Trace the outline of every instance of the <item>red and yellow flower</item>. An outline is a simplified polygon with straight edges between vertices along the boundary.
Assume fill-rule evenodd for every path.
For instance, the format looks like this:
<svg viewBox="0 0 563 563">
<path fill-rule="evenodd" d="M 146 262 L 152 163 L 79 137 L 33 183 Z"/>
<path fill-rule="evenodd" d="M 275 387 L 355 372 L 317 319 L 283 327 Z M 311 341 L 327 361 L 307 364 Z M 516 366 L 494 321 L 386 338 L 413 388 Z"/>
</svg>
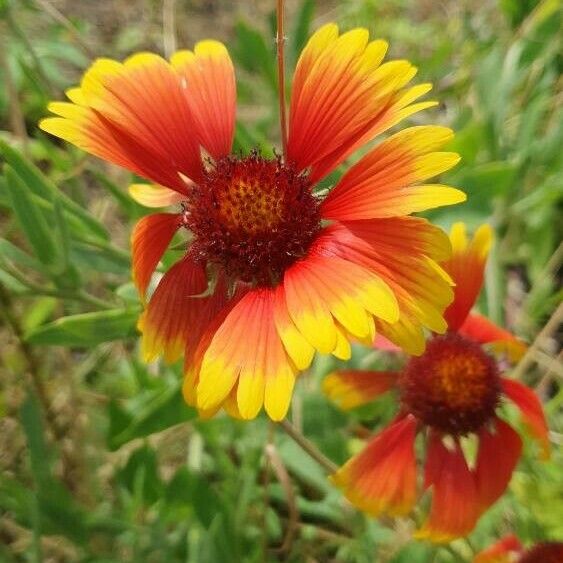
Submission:
<svg viewBox="0 0 563 563">
<path fill-rule="evenodd" d="M 470 312 L 480 291 L 486 259 L 492 240 L 492 231 L 488 225 L 480 226 L 471 242 L 467 240 L 465 226 L 457 223 L 451 230 L 452 257 L 442 265 L 455 282 L 455 299 L 445 312 L 449 327 L 447 334 L 430 337 L 423 355 L 411 358 L 401 372 L 340 371 L 329 375 L 323 382 L 325 393 L 342 408 L 347 409 L 367 403 L 391 389 L 399 391 L 400 412 L 390 425 L 374 437 L 360 453 L 351 459 L 332 476 L 333 481 L 354 505 L 372 515 L 405 515 L 413 509 L 418 496 L 415 443 L 418 434 L 427 443 L 422 490 L 432 492 L 430 513 L 416 535 L 437 542 L 445 542 L 468 534 L 474 527 L 481 514 L 503 494 L 521 454 L 522 441 L 513 428 L 499 416 L 502 404 L 507 398 L 518 407 L 532 434 L 539 440 L 544 458 L 549 454 L 547 428 L 541 404 L 534 392 L 519 381 L 502 376 L 498 363 L 490 352 L 495 351 L 516 360 L 526 347 L 511 334 L 479 315 Z M 465 437 L 473 437 L 478 443 L 473 468 L 469 465 L 463 447 Z"/>
<path fill-rule="evenodd" d="M 161 212 L 142 218 L 132 234 L 133 278 L 143 299 L 161 257 L 178 231 L 187 234 L 186 253 L 164 276 L 150 298 L 140 321 L 144 357 L 150 361 L 162 354 L 168 362 L 185 356 L 185 399 L 207 415 L 222 407 L 235 416 L 251 420 L 263 407 L 272 419 L 282 419 L 287 411 L 297 373 L 310 365 L 314 351 L 349 358 L 351 338 L 372 342 L 377 331 L 415 355 L 424 351 L 424 327 L 442 334 L 447 328 L 442 313 L 452 299 L 451 280 L 437 264 L 449 256 L 451 243 L 439 229 L 410 213 L 465 200 L 464 193 L 450 187 L 424 182 L 456 165 L 458 155 L 439 151 L 453 136 L 449 129 L 436 126 L 412 127 L 389 136 L 352 166 L 325 198 L 314 187 L 355 151 L 415 112 L 436 104 L 416 101 L 430 90 L 430 85 L 408 86 L 417 71 L 408 61 L 382 62 L 388 45 L 382 40 L 371 41 L 365 28 L 340 34 L 337 26 L 329 23 L 312 36 L 301 55 L 293 78 L 287 148 L 284 158 L 265 159 L 258 151 L 244 157 L 231 154 L 235 127 L 236 89 L 233 65 L 226 48 L 218 41 L 201 41 L 193 51 L 177 51 L 169 61 L 150 53 L 135 54 L 122 63 L 107 59 L 96 60 L 78 86 L 67 92 L 70 102 L 49 104 L 55 116 L 43 120 L 40 128 L 153 182 L 130 186 L 131 197 L 148 207 L 181 206 L 180 212 Z"/>
<path fill-rule="evenodd" d="M 516 536 L 511 534 L 506 536 L 491 546 L 477 554 L 473 559 L 473 563 L 561 563 L 563 560 L 563 542 L 541 542 L 534 545 L 527 549 L 523 546 Z"/>
</svg>

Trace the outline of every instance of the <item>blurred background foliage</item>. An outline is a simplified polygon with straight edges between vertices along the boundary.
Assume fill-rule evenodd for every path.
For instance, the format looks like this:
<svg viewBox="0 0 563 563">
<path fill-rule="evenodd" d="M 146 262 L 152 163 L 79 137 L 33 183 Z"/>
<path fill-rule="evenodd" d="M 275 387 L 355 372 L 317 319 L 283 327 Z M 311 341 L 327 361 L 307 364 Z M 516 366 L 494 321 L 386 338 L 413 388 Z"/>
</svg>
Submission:
<svg viewBox="0 0 563 563">
<path fill-rule="evenodd" d="M 445 548 L 410 541 L 411 522 L 378 522 L 354 512 L 329 485 L 321 468 L 264 417 L 245 424 L 222 417 L 202 422 L 184 405 L 179 391 L 180 367 L 141 363 L 135 324 L 141 306 L 130 280 L 129 235 L 135 220 L 148 212 L 125 195 L 130 176 L 40 132 L 36 126 L 49 100 L 59 99 L 97 55 L 120 59 L 137 50 L 169 51 L 211 36 L 227 43 L 237 68 L 239 107 L 235 147 L 244 153 L 257 146 L 268 155 L 278 143 L 273 1 L 179 0 L 108 0 L 75 2 L 67 0 L 0 0 L 0 410 L 0 561 L 199 562 L 309 561 L 422 563 L 464 561 L 504 533 L 514 531 L 525 542 L 563 538 L 562 476 L 561 358 L 557 342 L 561 321 L 561 205 L 563 198 L 561 104 L 561 12 L 558 0 L 395 0 L 287 0 L 287 58 L 291 69 L 311 30 L 333 19 L 344 29 L 360 25 L 390 42 L 390 56 L 413 60 L 419 68 L 418 81 L 432 81 L 439 108 L 415 117 L 414 122 L 443 122 L 457 131 L 454 147 L 464 160 L 445 180 L 468 191 L 468 203 L 433 213 L 430 217 L 445 227 L 462 218 L 472 227 L 488 220 L 499 235 L 488 269 L 480 310 L 536 345 L 516 371 L 542 396 L 549 419 L 554 450 L 552 462 L 540 464 L 531 441 L 504 498 L 483 518 L 472 535 Z M 298 385 L 291 416 L 294 424 L 330 458 L 340 464 L 361 446 L 361 439 L 393 416 L 392 397 L 350 414 L 339 413 L 319 392 L 319 381 L 337 362 L 323 356 Z M 383 354 L 357 347 L 351 364 L 379 369 L 394 362 Z M 172 249 L 163 261 L 168 265 L 180 255 Z"/>
</svg>

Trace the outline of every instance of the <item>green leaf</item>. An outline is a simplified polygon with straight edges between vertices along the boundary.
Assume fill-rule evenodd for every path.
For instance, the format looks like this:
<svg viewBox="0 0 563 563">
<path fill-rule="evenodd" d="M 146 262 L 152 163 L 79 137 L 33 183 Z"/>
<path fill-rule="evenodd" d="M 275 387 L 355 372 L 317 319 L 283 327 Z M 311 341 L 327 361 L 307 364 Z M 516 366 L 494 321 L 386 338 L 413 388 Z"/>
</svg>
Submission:
<svg viewBox="0 0 563 563">
<path fill-rule="evenodd" d="M 153 433 L 161 431 L 186 421 L 196 418 L 197 414 L 195 410 L 187 406 L 182 397 L 180 380 L 175 385 L 149 391 L 144 395 L 140 401 L 136 401 L 128 408 L 120 406 L 117 402 L 111 402 L 109 408 L 110 426 L 108 436 L 108 442 L 111 450 L 115 450 L 133 439 L 147 436 Z"/>
<path fill-rule="evenodd" d="M 139 501 L 148 505 L 155 503 L 162 496 L 163 488 L 162 482 L 159 475 L 157 458 L 154 450 L 147 445 L 144 445 L 134 451 L 130 456 L 125 466 L 120 469 L 117 476 L 122 485 L 126 488 L 134 495 L 139 495 Z"/>
<path fill-rule="evenodd" d="M 27 184 L 22 181 L 11 166 L 6 166 L 5 170 L 6 186 L 12 209 L 21 228 L 38 259 L 53 273 L 60 273 L 62 269 L 62 257 L 59 252 L 44 214 L 34 203 L 31 196 L 31 192 Z"/>
<path fill-rule="evenodd" d="M 53 322 L 39 327 L 26 335 L 26 339 L 30 344 L 43 345 L 80 346 L 86 347 L 101 343 L 133 337 L 136 333 L 136 324 L 140 310 L 136 309 L 115 309 L 75 315 L 60 318 Z"/>
<path fill-rule="evenodd" d="M 85 209 L 76 203 L 62 192 L 49 180 L 43 175 L 37 167 L 28 161 L 6 143 L 0 139 L 0 152 L 8 164 L 14 169 L 16 173 L 34 194 L 47 201 L 52 203 L 58 196 L 64 209 L 76 218 L 80 220 L 81 224 L 89 230 L 94 235 L 103 239 L 108 240 L 109 236 L 104 226 L 98 221 Z"/>
<path fill-rule="evenodd" d="M 211 488 L 207 479 L 201 475 L 191 472 L 186 466 L 180 467 L 168 484 L 164 496 L 166 502 L 169 506 L 178 507 L 187 506 L 193 508 L 195 515 L 204 527 L 208 528 L 217 514 L 222 508 L 221 502 L 215 491 Z"/>
</svg>

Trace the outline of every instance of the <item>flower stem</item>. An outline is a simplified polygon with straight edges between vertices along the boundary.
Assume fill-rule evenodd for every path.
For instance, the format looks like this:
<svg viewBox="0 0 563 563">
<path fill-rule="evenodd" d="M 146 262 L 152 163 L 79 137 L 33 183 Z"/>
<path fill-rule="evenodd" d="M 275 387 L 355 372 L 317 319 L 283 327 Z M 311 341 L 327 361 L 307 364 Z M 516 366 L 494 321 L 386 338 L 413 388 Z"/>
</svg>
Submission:
<svg viewBox="0 0 563 563">
<path fill-rule="evenodd" d="M 330 475 L 337 471 L 338 466 L 320 452 L 315 445 L 306 438 L 287 420 L 282 420 L 278 425 L 312 458 L 320 464 Z"/>
<path fill-rule="evenodd" d="M 285 75 L 284 52 L 285 37 L 284 36 L 284 0 L 277 0 L 277 32 L 276 37 L 277 51 L 278 73 L 279 106 L 280 112 L 280 125 L 282 141 L 283 153 L 285 159 L 287 156 L 287 140 L 288 136 L 287 131 L 285 88 Z"/>
</svg>

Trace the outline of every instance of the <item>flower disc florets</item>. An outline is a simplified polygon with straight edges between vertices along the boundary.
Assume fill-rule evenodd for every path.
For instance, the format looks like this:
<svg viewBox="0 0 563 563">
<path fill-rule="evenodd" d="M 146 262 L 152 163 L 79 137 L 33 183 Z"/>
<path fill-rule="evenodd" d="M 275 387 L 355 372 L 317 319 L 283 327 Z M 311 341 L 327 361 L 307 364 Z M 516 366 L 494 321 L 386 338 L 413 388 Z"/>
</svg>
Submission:
<svg viewBox="0 0 563 563">
<path fill-rule="evenodd" d="M 476 431 L 492 417 L 499 401 L 500 391 L 500 379 L 496 362 L 479 345 L 453 333 L 437 337 L 429 341 L 425 352 L 422 356 L 412 358 L 402 374 L 400 384 L 403 408 L 414 415 L 423 423 L 450 435 L 463 435 Z"/>
<path fill-rule="evenodd" d="M 221 266 L 230 278 L 260 285 L 272 286 L 278 283 L 286 268 L 305 255 L 320 228 L 319 202 L 311 192 L 311 187 L 306 175 L 298 173 L 292 166 L 282 163 L 280 159 L 266 159 L 255 152 L 248 157 L 240 158 L 230 156 L 217 161 L 214 166 L 205 173 L 204 181 L 193 187 L 189 199 L 189 213 L 184 221 L 195 237 L 192 252 L 203 261 Z"/>
</svg>

